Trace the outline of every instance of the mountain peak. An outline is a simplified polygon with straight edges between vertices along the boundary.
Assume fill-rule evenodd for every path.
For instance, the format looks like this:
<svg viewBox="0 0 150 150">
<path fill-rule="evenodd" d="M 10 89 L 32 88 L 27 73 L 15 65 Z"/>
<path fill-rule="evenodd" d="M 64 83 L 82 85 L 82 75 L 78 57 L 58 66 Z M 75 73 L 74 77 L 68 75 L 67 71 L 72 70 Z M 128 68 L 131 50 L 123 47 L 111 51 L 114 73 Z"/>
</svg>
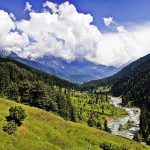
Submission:
<svg viewBox="0 0 150 150">
<path fill-rule="evenodd" d="M 1 49 L 0 52 L 0 56 L 7 57 L 18 57 L 18 55 L 14 52 L 10 50 Z"/>
<path fill-rule="evenodd" d="M 86 58 L 82 57 L 73 57 L 69 59 L 68 58 L 67 62 L 73 62 L 77 61 L 81 62 L 88 61 Z"/>
<path fill-rule="evenodd" d="M 105 66 L 100 64 L 97 64 L 89 60 L 84 57 L 73 57 L 70 59 L 65 59 L 67 58 L 51 55 L 45 55 L 38 57 L 33 56 L 35 55 L 32 55 L 28 54 L 21 57 L 25 59 L 18 59 L 19 57 L 14 52 L 10 51 L 8 52 L 4 50 L 0 50 L 0 55 L 5 56 L 12 57 L 29 66 L 43 71 L 57 76 L 70 81 L 72 82 L 79 83 L 86 82 L 86 81 L 98 79 L 106 77 L 118 72 L 118 69 L 114 67 Z"/>
</svg>

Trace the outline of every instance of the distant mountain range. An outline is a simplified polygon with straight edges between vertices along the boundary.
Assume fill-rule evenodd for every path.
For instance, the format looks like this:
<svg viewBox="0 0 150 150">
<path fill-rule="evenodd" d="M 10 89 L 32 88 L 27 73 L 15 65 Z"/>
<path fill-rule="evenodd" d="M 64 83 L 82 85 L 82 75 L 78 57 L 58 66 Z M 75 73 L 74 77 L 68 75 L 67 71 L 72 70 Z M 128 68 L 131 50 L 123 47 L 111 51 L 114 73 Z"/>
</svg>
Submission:
<svg viewBox="0 0 150 150">
<path fill-rule="evenodd" d="M 149 74 L 148 68 L 149 69 L 148 65 L 150 65 L 150 54 L 149 54 L 145 56 L 140 58 L 124 67 L 117 73 L 109 77 L 102 79 L 95 80 L 87 82 L 86 82 L 83 84 L 82 85 L 83 88 L 86 88 L 86 90 L 91 89 L 96 89 L 101 86 L 106 86 L 108 85 L 116 88 L 117 87 L 122 87 L 120 90 L 116 89 L 117 93 L 120 92 L 120 93 L 116 95 L 115 89 L 112 89 L 115 96 L 118 96 L 122 94 L 122 91 L 125 91 L 129 78 L 132 82 L 134 79 L 132 78 L 136 75 L 140 77 L 136 77 L 138 80 L 139 81 L 144 78 L 146 78 L 146 79 L 148 78 L 140 75 L 141 74 L 146 70 Z M 133 86 L 129 85 L 130 88 Z M 122 85 L 123 83 L 124 87 Z M 136 83 L 138 83 L 137 81 Z"/>
<path fill-rule="evenodd" d="M 20 57 L 15 53 L 11 51 L 1 50 L 0 51 L 0 56 L 5 56 L 10 57 L 18 61 L 36 69 L 43 71 L 47 73 L 55 75 L 59 77 L 70 81 L 76 83 L 81 83 L 86 82 L 92 80 L 101 79 L 112 75 L 118 72 L 120 69 L 117 68 L 112 66 L 107 66 L 99 64 L 94 63 L 90 61 L 85 58 L 81 57 L 77 57 L 73 59 L 67 60 L 61 57 L 58 57 L 50 55 L 45 55 L 41 57 L 35 58 L 34 59 L 30 57 L 25 58 L 25 59 Z"/>
</svg>

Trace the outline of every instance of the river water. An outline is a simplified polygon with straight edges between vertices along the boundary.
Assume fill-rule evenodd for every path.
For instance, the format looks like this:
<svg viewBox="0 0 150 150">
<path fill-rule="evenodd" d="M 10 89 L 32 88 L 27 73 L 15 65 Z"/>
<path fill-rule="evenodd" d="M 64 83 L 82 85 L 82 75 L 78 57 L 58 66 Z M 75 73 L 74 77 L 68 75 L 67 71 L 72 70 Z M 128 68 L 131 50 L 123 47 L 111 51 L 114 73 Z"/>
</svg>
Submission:
<svg viewBox="0 0 150 150">
<path fill-rule="evenodd" d="M 111 103 L 116 107 L 121 107 L 125 109 L 128 113 L 128 115 L 124 117 L 120 118 L 117 119 L 109 123 L 108 126 L 111 129 L 112 133 L 113 134 L 118 135 L 131 139 L 133 139 L 134 133 L 139 130 L 139 125 L 140 109 L 138 108 L 134 108 L 136 107 L 132 108 L 122 107 L 120 104 L 122 103 L 122 99 L 117 97 L 111 97 Z M 128 120 L 132 121 L 134 122 L 132 128 L 128 129 L 129 130 L 121 131 L 119 130 L 119 126 L 122 125 L 126 124 Z"/>
</svg>

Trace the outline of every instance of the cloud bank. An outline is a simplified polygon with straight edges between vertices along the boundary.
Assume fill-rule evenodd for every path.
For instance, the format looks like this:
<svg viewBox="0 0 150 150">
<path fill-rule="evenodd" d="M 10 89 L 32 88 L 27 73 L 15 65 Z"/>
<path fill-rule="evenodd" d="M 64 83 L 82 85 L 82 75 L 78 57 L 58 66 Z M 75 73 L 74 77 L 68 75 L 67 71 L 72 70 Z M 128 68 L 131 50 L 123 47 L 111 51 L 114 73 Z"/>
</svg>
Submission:
<svg viewBox="0 0 150 150">
<path fill-rule="evenodd" d="M 102 33 L 96 26 L 92 24 L 93 20 L 92 15 L 82 13 L 77 11 L 76 7 L 68 2 L 65 2 L 59 5 L 48 1 L 43 4 L 43 9 L 39 12 L 32 10 L 32 6 L 27 2 L 25 8 L 28 11 L 30 18 L 29 20 L 24 20 L 16 21 L 14 15 L 3 11 L 2 9 L 0 12 L 1 23 L 0 26 L 0 48 L 3 49 L 12 50 L 18 53 L 20 56 L 25 57 L 30 56 L 35 57 L 39 57 L 45 55 L 52 55 L 59 56 L 63 57 L 67 59 L 74 57 L 85 57 L 90 60 L 102 64 L 119 66 L 132 61 L 136 59 L 149 53 L 150 51 L 150 41 L 149 37 L 150 33 L 150 24 L 148 23 L 138 26 L 138 25 L 128 29 L 121 25 L 115 27 L 116 32 L 106 33 Z M 112 22 L 114 25 L 113 17 L 109 17 L 107 18 L 103 18 L 105 25 L 111 27 Z"/>
<path fill-rule="evenodd" d="M 29 42 L 27 34 L 22 32 L 23 33 L 18 33 L 20 32 L 16 31 L 16 25 L 13 19 L 15 19 L 13 14 L 9 14 L 6 12 L 2 10 L 0 10 L 0 17 L 1 21 L 0 26 L 0 49 L 4 49 L 16 51 L 16 52 L 21 51 L 22 48 L 27 46 Z"/>
</svg>

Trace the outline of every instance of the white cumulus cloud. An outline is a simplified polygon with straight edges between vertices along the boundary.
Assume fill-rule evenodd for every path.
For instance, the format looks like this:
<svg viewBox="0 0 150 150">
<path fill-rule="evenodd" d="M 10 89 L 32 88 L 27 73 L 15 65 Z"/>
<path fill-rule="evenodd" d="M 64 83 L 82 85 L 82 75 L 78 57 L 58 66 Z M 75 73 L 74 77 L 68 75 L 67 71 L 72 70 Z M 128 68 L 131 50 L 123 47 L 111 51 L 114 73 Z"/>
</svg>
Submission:
<svg viewBox="0 0 150 150">
<path fill-rule="evenodd" d="M 12 16 L 10 15 L 6 12 L 2 10 L 0 10 L 0 16 L 1 20 L 0 27 L 0 49 L 4 49 L 11 50 L 20 51 L 22 47 L 26 46 L 27 45 L 29 41 L 28 42 L 28 37 L 25 33 L 21 33 L 21 34 L 16 31 L 16 27 L 15 23 L 12 19 Z"/>
<path fill-rule="evenodd" d="M 10 13 L 10 18 L 11 16 L 12 20 L 16 20 L 15 15 L 12 13 Z"/>
<path fill-rule="evenodd" d="M 58 11 L 58 4 L 53 3 L 48 1 L 46 1 L 43 5 L 43 7 L 47 7 L 51 9 L 53 13 L 59 12 Z"/>
<path fill-rule="evenodd" d="M 39 55 L 47 54 L 60 55 L 65 57 L 80 56 L 84 56 L 92 54 L 95 50 L 99 41 L 101 40 L 101 34 L 97 27 L 91 24 L 93 20 L 93 17 L 89 14 L 78 13 L 74 5 L 70 4 L 66 2 L 58 6 L 58 12 L 56 13 L 50 13 L 48 10 L 40 13 L 34 12 L 30 12 L 30 19 L 28 20 L 23 20 L 17 23 L 17 28 L 28 35 L 30 37 L 34 39 L 34 43 L 33 41 L 28 47 L 26 47 L 25 55 L 26 55 L 26 51 L 30 52 L 32 56 L 33 55 L 36 55 L 41 56 Z"/>
<path fill-rule="evenodd" d="M 96 52 L 96 57 L 94 58 L 91 57 L 91 59 L 100 63 L 108 65 L 112 65 L 119 66 L 128 63 L 137 59 L 138 58 L 150 53 L 150 41 L 148 35 L 149 33 L 150 35 L 150 24 L 146 25 L 139 26 L 141 27 L 138 26 L 129 30 L 125 29 L 125 27 L 120 27 L 118 30 L 118 32 L 112 33 L 106 33 L 102 35 L 102 41 L 99 42 L 99 44 L 98 48 Z"/>
<path fill-rule="evenodd" d="M 25 10 L 30 11 L 32 11 L 32 5 L 28 2 L 27 3 L 26 1 Z"/>
<path fill-rule="evenodd" d="M 113 18 L 114 17 L 107 17 L 109 18 L 104 17 L 103 19 L 105 26 L 109 26 L 110 24 L 114 23 Z"/>
<path fill-rule="evenodd" d="M 124 26 L 118 26 L 117 29 L 117 31 L 121 33 L 122 31 L 122 33 L 125 32 L 126 32 L 126 30 Z"/>
<path fill-rule="evenodd" d="M 102 64 L 119 66 L 132 61 L 149 53 L 150 53 L 150 41 L 149 37 L 150 33 L 150 23 L 146 23 L 139 25 L 133 26 L 129 28 L 122 25 L 116 26 L 115 22 L 113 21 L 113 17 L 105 18 L 104 22 L 108 27 L 112 22 L 116 27 L 115 32 L 102 33 L 93 23 L 93 16 L 90 14 L 85 14 L 77 11 L 76 7 L 68 2 L 65 2 L 59 5 L 48 1 L 43 4 L 43 10 L 37 12 L 33 10 L 31 5 L 27 2 L 26 9 L 30 11 L 28 11 L 30 17 L 28 20 L 24 20 L 16 21 L 13 16 L 2 10 L 0 12 L 1 23 L 0 24 L 0 48 L 3 49 L 13 50 L 19 54 L 20 56 L 25 57 L 29 55 L 35 57 L 39 57 L 45 55 L 53 55 L 67 58 L 68 59 L 72 57 L 85 57 L 92 61 Z"/>
</svg>

